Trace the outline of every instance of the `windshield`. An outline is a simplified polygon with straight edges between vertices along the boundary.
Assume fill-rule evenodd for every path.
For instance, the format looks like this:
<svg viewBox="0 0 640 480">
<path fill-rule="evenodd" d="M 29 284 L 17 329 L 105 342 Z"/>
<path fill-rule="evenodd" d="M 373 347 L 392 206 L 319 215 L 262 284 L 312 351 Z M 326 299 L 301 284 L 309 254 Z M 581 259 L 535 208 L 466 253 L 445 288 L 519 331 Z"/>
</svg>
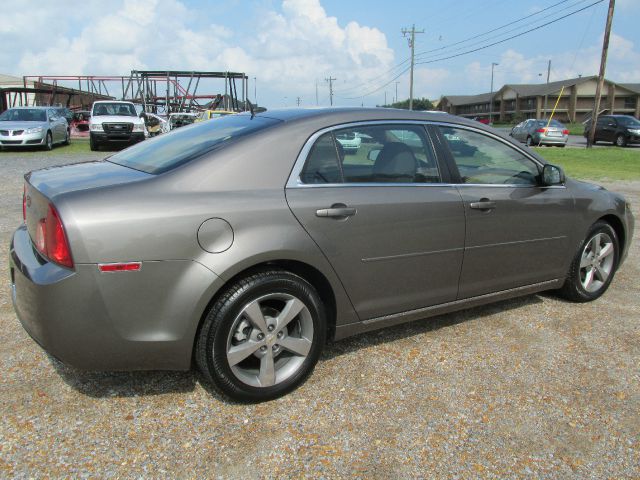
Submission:
<svg viewBox="0 0 640 480">
<path fill-rule="evenodd" d="M 618 122 L 622 125 L 632 127 L 640 127 L 640 121 L 639 121 L 632 117 L 627 116 L 623 116 L 621 117 L 617 117 Z"/>
<path fill-rule="evenodd" d="M 133 105 L 125 103 L 99 103 L 94 105 L 92 115 L 95 116 L 104 116 L 108 115 L 127 116 L 132 116 L 136 117 L 137 114 Z"/>
<path fill-rule="evenodd" d="M 39 109 L 10 109 L 0 114 L 0 121 L 27 121 L 42 122 L 46 121 L 46 114 L 45 110 Z"/>
<path fill-rule="evenodd" d="M 222 118 L 215 122 L 201 122 L 182 128 L 174 130 L 170 133 L 139 143 L 108 158 L 108 161 L 148 173 L 157 174 L 171 170 L 211 151 L 230 141 L 277 124 L 279 120 L 257 117 L 232 115 Z"/>
</svg>

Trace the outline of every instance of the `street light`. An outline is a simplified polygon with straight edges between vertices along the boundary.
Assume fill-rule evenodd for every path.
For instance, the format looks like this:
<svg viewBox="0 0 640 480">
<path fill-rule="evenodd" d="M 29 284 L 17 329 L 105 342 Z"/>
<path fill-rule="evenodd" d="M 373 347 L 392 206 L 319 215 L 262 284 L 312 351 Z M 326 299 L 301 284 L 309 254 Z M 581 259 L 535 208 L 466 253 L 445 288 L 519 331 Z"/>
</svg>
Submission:
<svg viewBox="0 0 640 480">
<path fill-rule="evenodd" d="M 492 62 L 491 67 L 491 90 L 490 94 L 489 113 L 489 123 L 492 124 L 493 99 L 493 95 L 494 73 L 494 67 L 499 65 L 498 63 Z"/>
</svg>

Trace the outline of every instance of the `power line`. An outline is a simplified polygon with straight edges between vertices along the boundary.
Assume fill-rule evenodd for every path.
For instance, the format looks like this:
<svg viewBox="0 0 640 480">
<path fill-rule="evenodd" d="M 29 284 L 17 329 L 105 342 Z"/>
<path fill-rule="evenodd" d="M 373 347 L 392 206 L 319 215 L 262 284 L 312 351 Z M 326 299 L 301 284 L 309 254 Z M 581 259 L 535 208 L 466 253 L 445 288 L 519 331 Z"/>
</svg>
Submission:
<svg viewBox="0 0 640 480">
<path fill-rule="evenodd" d="M 418 52 L 416 56 L 422 56 L 426 54 L 440 51 L 448 49 L 454 46 L 459 45 L 484 36 L 510 26 L 532 18 L 533 17 L 558 6 L 572 0 L 563 0 L 530 15 L 524 16 L 495 28 L 453 43 L 448 45 L 429 50 Z M 577 4 L 582 3 L 587 0 L 579 0 L 578 2 L 566 8 L 571 8 Z M 537 22 L 541 19 L 538 19 L 528 24 L 532 24 Z M 542 18 L 548 18 L 546 16 Z M 517 28 L 523 28 L 521 26 Z M 563 9 L 559 11 L 565 10 Z"/>
<path fill-rule="evenodd" d="M 410 67 L 407 67 L 388 82 L 382 85 L 375 89 L 363 94 L 357 95 L 359 96 L 349 97 L 340 97 L 340 98 L 348 100 L 355 99 L 359 99 L 363 97 L 368 96 L 381 90 L 388 85 L 392 83 L 401 76 L 405 73 L 410 70 Z"/>
<path fill-rule="evenodd" d="M 544 27 L 581 12 L 600 3 L 605 0 L 598 0 L 582 8 L 535 27 L 525 31 L 498 41 L 479 47 L 468 50 L 464 52 L 431 60 L 416 62 L 416 64 L 428 64 L 450 59 L 465 55 L 491 47 L 508 41 Z"/>
<path fill-rule="evenodd" d="M 348 87 L 344 89 L 338 89 L 335 91 L 341 94 L 344 94 L 357 89 L 376 82 L 376 80 L 386 77 L 390 74 L 410 61 L 410 57 L 407 58 L 387 71 L 383 73 L 364 82 Z"/>
</svg>

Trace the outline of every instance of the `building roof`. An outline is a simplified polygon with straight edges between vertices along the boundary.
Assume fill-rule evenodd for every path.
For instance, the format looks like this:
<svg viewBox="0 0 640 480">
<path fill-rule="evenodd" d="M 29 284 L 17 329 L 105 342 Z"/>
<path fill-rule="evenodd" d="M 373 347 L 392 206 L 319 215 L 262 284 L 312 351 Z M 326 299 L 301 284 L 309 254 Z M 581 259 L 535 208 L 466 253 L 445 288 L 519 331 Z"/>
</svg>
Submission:
<svg viewBox="0 0 640 480">
<path fill-rule="evenodd" d="M 595 79 L 597 79 L 597 76 L 588 76 L 586 77 L 581 77 L 557 81 L 548 83 L 534 84 L 505 84 L 500 90 L 507 88 L 514 90 L 520 97 L 529 97 L 547 95 L 556 93 L 562 89 L 562 87 L 569 87 Z"/>
<path fill-rule="evenodd" d="M 636 93 L 640 94 L 640 83 L 619 83 L 618 85 L 622 87 L 635 93 Z"/>
<path fill-rule="evenodd" d="M 5 74 L 0 73 L 0 86 L 8 86 L 6 85 L 17 86 L 15 85 L 23 86 L 23 78 Z"/>
<path fill-rule="evenodd" d="M 442 97 L 445 99 L 453 106 L 486 103 L 490 101 L 492 96 L 495 96 L 496 92 L 492 93 L 485 93 L 474 95 L 448 95 Z"/>
</svg>

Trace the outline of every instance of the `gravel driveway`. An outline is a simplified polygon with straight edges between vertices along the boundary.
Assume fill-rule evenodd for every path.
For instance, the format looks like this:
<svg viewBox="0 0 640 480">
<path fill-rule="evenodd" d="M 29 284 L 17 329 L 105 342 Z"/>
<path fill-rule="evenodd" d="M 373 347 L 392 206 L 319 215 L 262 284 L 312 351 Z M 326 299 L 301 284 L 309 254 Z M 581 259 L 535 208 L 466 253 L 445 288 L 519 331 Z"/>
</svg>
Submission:
<svg viewBox="0 0 640 480">
<path fill-rule="evenodd" d="M 573 305 L 547 294 L 531 296 L 371 333 L 329 345 L 310 379 L 302 388 L 279 400 L 251 406 L 230 403 L 208 390 L 194 373 L 84 373 L 68 369 L 47 356 L 26 334 L 13 313 L 7 280 L 0 282 L 0 477 L 199 478 L 210 477 L 233 478 L 349 477 L 362 478 L 640 478 L 640 236 L 637 230 L 630 255 L 605 296 L 593 304 Z M 30 169 L 103 157 L 106 153 L 64 154 L 64 147 L 50 152 L 0 152 L 0 264 L 7 275 L 9 237 L 21 220 L 22 174 Z M 633 204 L 635 217 L 640 219 L 640 182 L 605 185 L 625 194 Z"/>
</svg>

